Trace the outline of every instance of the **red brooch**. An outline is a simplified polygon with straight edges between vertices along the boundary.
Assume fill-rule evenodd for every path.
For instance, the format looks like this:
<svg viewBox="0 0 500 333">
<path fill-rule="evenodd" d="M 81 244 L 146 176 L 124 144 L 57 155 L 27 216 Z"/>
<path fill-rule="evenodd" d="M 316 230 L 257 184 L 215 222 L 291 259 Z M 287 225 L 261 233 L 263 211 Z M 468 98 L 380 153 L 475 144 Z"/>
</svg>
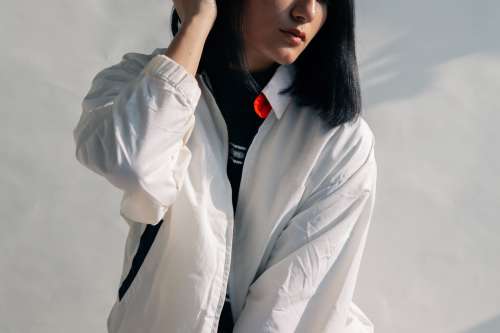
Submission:
<svg viewBox="0 0 500 333">
<path fill-rule="evenodd" d="M 255 113 L 261 118 L 266 118 L 270 112 L 271 108 L 272 108 L 269 102 L 263 93 L 260 93 L 255 99 L 253 104 Z"/>
</svg>

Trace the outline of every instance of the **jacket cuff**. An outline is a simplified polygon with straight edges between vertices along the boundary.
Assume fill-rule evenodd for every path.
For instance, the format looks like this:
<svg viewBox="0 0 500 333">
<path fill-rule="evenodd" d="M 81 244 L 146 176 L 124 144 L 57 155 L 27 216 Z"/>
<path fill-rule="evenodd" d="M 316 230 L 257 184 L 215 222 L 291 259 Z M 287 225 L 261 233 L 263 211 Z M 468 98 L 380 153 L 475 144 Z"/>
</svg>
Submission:
<svg viewBox="0 0 500 333">
<path fill-rule="evenodd" d="M 124 192 L 122 198 L 120 205 L 120 215 L 128 222 L 133 222 L 156 225 L 163 218 L 168 208 L 162 205 L 143 191 L 138 191 L 134 192 Z"/>
<path fill-rule="evenodd" d="M 201 90 L 195 77 L 188 72 L 184 67 L 176 62 L 171 58 L 163 54 L 158 54 L 153 57 L 145 67 L 144 72 L 147 75 L 163 80 L 178 90 L 191 105 L 196 107 L 201 94 Z"/>
</svg>

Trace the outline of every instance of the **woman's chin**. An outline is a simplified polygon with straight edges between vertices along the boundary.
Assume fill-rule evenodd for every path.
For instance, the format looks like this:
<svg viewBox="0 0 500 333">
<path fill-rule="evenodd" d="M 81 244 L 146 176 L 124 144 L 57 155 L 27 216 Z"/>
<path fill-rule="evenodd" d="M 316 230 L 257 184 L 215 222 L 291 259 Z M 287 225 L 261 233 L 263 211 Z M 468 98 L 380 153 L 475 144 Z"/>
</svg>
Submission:
<svg viewBox="0 0 500 333">
<path fill-rule="evenodd" d="M 299 53 L 295 51 L 289 49 L 287 50 L 281 50 L 283 51 L 279 53 L 275 59 L 275 61 L 281 64 L 290 64 L 295 62 L 298 57 Z"/>
</svg>

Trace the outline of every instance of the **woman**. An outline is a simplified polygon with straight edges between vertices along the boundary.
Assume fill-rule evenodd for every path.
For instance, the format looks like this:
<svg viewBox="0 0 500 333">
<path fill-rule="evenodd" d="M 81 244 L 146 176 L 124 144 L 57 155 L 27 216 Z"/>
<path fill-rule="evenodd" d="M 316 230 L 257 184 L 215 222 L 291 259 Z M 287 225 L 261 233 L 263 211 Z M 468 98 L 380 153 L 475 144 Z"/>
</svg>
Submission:
<svg viewBox="0 0 500 333">
<path fill-rule="evenodd" d="M 98 72 L 82 104 L 83 113 L 74 131 L 77 159 L 86 167 L 101 175 L 124 192 L 119 213 L 130 226 L 118 296 L 107 321 L 108 332 L 373 332 L 373 324 L 351 300 L 374 206 L 377 173 L 373 133 L 362 118 L 354 39 L 354 10 L 352 0 L 176 0 L 172 23 L 173 39 L 167 49 L 155 49 L 152 54 L 126 53 L 120 63 Z"/>
</svg>

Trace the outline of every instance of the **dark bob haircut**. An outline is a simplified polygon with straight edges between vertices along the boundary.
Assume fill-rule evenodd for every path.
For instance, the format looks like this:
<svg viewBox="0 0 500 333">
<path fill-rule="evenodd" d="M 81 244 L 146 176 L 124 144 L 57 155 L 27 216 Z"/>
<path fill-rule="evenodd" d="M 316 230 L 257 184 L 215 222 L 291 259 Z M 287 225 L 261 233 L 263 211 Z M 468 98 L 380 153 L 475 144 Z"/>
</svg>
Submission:
<svg viewBox="0 0 500 333">
<path fill-rule="evenodd" d="M 299 106 L 307 106 L 318 111 L 319 116 L 332 128 L 349 121 L 354 121 L 361 112 L 361 96 L 355 46 L 355 15 L 354 0 L 326 0 L 328 8 L 327 18 L 321 29 L 294 63 L 296 67 L 296 77 L 293 83 L 280 93 L 286 93 L 290 92 Z M 206 70 L 209 75 L 229 66 L 239 69 L 249 75 L 244 57 L 244 45 L 242 37 L 242 26 L 243 0 L 217 0 L 218 14 L 215 22 L 207 38 L 197 73 Z M 177 33 L 181 22 L 175 8 L 172 12 L 171 29 L 174 37 Z"/>
</svg>

